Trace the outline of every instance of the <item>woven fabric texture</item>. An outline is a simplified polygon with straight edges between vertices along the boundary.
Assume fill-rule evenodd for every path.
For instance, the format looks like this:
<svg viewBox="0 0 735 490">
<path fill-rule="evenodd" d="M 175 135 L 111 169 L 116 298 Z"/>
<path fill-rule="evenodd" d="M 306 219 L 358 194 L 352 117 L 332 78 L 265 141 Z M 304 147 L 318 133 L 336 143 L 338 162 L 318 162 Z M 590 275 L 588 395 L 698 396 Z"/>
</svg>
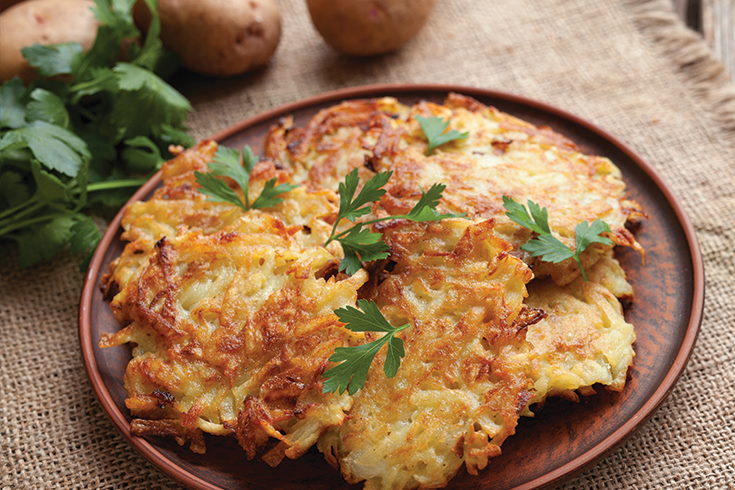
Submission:
<svg viewBox="0 0 735 490">
<path fill-rule="evenodd" d="M 281 0 L 284 19 L 282 43 L 268 68 L 246 76 L 221 81 L 185 75 L 174 82 L 193 101 L 196 111 L 189 122 L 196 137 L 207 137 L 236 122 L 264 110 L 328 90 L 372 83 L 409 82 L 452 83 L 504 90 L 548 102 L 595 122 L 630 145 L 658 170 L 680 198 L 697 230 L 706 266 L 707 303 L 701 332 L 689 366 L 668 399 L 639 431 L 594 466 L 562 485 L 569 488 L 643 488 L 728 487 L 735 483 L 735 300 L 731 294 L 735 272 L 735 234 L 732 219 L 735 209 L 735 91 L 699 39 L 676 20 L 668 1 L 566 0 L 441 0 L 421 34 L 396 54 L 364 60 L 342 58 L 327 47 L 311 25 L 303 0 Z M 77 337 L 77 304 L 83 276 L 69 256 L 28 270 L 18 269 L 12 248 L 2 245 L 0 269 L 0 488 L 165 488 L 177 486 L 134 451 L 115 430 L 96 402 L 82 364 Z"/>
</svg>

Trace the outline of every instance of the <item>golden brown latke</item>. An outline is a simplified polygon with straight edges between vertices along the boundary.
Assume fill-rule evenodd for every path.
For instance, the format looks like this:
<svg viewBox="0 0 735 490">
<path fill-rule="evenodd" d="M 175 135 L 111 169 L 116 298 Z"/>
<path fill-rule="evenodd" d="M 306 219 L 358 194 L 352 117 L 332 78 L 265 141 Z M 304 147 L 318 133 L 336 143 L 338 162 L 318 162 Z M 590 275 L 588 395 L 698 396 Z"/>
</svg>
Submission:
<svg viewBox="0 0 735 490">
<path fill-rule="evenodd" d="M 577 222 L 602 219 L 610 224 L 615 243 L 641 249 L 624 224 L 643 215 L 637 203 L 626 199 L 620 171 L 606 158 L 582 154 L 572 142 L 547 128 L 539 128 L 466 97 L 452 94 L 443 105 L 421 102 L 409 108 L 390 98 L 346 102 L 323 110 L 300 129 L 287 118 L 272 129 L 265 143 L 265 157 L 250 176 L 250 193 L 257 193 L 269 178 L 306 184 L 285 194 L 283 202 L 269 209 L 244 211 L 232 204 L 211 202 L 199 191 L 193 172 L 206 172 L 218 145 L 206 141 L 163 164 L 163 185 L 148 201 L 131 204 L 124 213 L 122 238 L 129 242 L 105 279 L 109 290 L 120 289 L 110 304 L 123 329 L 100 340 L 103 347 L 133 343 L 133 355 L 124 379 L 134 434 L 172 436 L 199 452 L 204 451 L 203 432 L 237 438 L 249 458 L 260 454 L 271 465 L 300 456 L 314 443 L 351 483 L 365 480 L 367 488 L 409 488 L 444 486 L 463 465 L 473 474 L 484 468 L 532 405 L 554 395 L 572 398 L 593 392 L 595 383 L 622 390 L 633 357 L 634 327 L 625 321 L 618 297 L 632 298 L 632 290 L 610 247 L 596 244 L 582 255 L 590 281 L 584 282 L 575 263 L 547 264 L 519 250 L 532 234 L 505 217 L 501 196 L 533 200 L 548 208 L 551 228 L 571 246 Z M 468 218 L 418 224 L 396 219 L 374 225 L 390 247 L 390 258 L 348 277 L 336 271 L 343 254 L 338 241 L 323 247 L 336 217 L 338 198 L 334 190 L 350 170 L 358 168 L 364 181 L 377 171 L 394 171 L 381 201 L 372 208 L 377 217 L 408 211 L 426 188 L 438 181 L 447 185 L 439 211 L 466 213 Z M 394 379 L 382 373 L 383 353 L 374 358 L 364 389 L 354 395 L 322 394 L 323 376 L 335 347 L 358 345 L 376 339 L 378 334 L 350 332 L 332 311 L 356 303 L 357 297 L 374 300 L 390 323 L 413 325 L 397 334 L 404 340 L 406 355 Z M 426 157 L 426 142 L 414 115 L 449 118 L 450 128 L 471 133 L 468 139 L 448 143 Z"/>
<path fill-rule="evenodd" d="M 354 403 L 343 425 L 331 429 L 318 443 L 328 460 L 339 467 L 348 482 L 366 481 L 366 488 L 397 488 L 432 487 L 444 485 L 464 463 L 470 473 L 475 474 L 487 465 L 489 458 L 500 454 L 501 442 L 514 433 L 518 418 L 533 396 L 532 383 L 523 366 L 508 363 L 502 354 L 504 346 L 524 343 L 524 328 L 543 317 L 541 313 L 523 306 L 527 283 L 533 275 L 523 262 L 509 254 L 510 244 L 492 234 L 492 222 L 473 223 L 463 219 L 448 219 L 434 223 L 392 223 L 383 231 L 392 251 L 393 270 L 370 294 L 386 317 L 394 325 L 409 323 L 413 326 L 398 334 L 404 339 L 406 355 L 395 378 L 387 378 L 375 360 L 364 388 L 354 395 Z"/>
<path fill-rule="evenodd" d="M 196 189 L 192 171 L 205 169 L 217 146 L 209 141 L 185 152 L 164 166 L 164 186 L 149 200 L 128 207 L 123 218 L 124 238 L 130 240 L 122 255 L 112 264 L 107 282 L 119 289 L 110 306 L 124 329 L 101 339 L 101 345 L 108 347 L 130 342 L 135 346 L 125 376 L 126 404 L 136 418 L 131 425 L 133 433 L 175 436 L 181 443 L 190 439 L 192 451 L 204 452 L 202 432 L 235 436 L 250 457 L 273 436 L 281 442 L 264 457 L 270 464 L 277 464 L 284 455 L 294 458 L 304 453 L 328 426 L 340 424 L 351 404 L 349 395 L 321 394 L 322 376 L 334 347 L 364 342 L 363 335 L 344 330 L 333 310 L 354 302 L 367 275 L 363 270 L 348 278 L 333 275 L 340 258 L 312 241 L 324 241 L 329 225 L 318 218 L 334 212 L 333 192 L 311 193 L 302 188 L 290 192 L 283 202 L 267 213 L 255 210 L 244 212 L 234 206 L 208 202 Z M 273 174 L 265 163 L 263 171 L 253 179 L 254 187 Z"/>
<path fill-rule="evenodd" d="M 336 188 L 337 183 L 353 168 L 359 168 L 365 177 L 379 171 L 393 171 L 381 207 L 390 214 L 408 212 L 422 192 L 437 181 L 447 185 L 440 206 L 442 212 L 466 213 L 472 219 L 496 219 L 495 233 L 512 243 L 525 262 L 533 266 L 537 277 L 550 275 L 558 285 L 568 284 L 580 274 L 572 258 L 558 264 L 543 262 L 518 249 L 531 238 L 531 232 L 506 218 L 501 196 L 507 195 L 522 203 L 530 198 L 548 209 L 550 227 L 565 244 L 574 246 L 574 227 L 581 221 L 605 220 L 612 229 L 610 237 L 616 244 L 642 250 L 624 224 L 643 216 L 639 204 L 625 197 L 625 186 L 619 169 L 607 158 L 584 154 L 568 139 L 548 128 L 535 126 L 465 96 L 450 94 L 443 105 L 425 102 L 408 107 L 389 97 L 379 99 L 350 101 L 322 110 L 303 128 L 292 128 L 289 119 L 272 128 L 266 143 L 266 156 L 278 159 L 293 169 L 295 182 L 303 182 L 311 188 Z M 438 117 L 449 121 L 449 129 L 469 133 L 469 138 L 444 144 L 428 157 L 426 139 L 415 119 L 417 115 Z M 583 265 L 591 266 L 611 247 L 595 243 L 582 254 Z"/>
</svg>

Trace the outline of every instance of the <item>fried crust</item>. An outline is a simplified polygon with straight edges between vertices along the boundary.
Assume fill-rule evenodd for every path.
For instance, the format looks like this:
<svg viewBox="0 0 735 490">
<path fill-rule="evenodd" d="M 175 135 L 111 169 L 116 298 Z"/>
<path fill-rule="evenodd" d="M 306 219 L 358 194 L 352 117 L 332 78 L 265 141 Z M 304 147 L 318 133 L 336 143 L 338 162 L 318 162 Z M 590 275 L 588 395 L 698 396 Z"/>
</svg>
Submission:
<svg viewBox="0 0 735 490">
<path fill-rule="evenodd" d="M 348 482 L 366 481 L 366 488 L 399 488 L 443 486 L 463 464 L 472 475 L 486 466 L 490 457 L 498 456 L 503 441 L 514 432 L 518 418 L 533 395 L 531 381 L 523 368 L 516 369 L 501 356 L 503 346 L 524 342 L 525 328 L 541 319 L 537 311 L 524 307 L 525 284 L 533 275 L 524 263 L 508 253 L 512 247 L 492 233 L 493 221 L 473 224 L 467 220 L 449 219 L 434 223 L 391 222 L 382 230 L 391 249 L 392 271 L 370 294 L 386 317 L 394 325 L 409 323 L 413 326 L 399 333 L 405 344 L 406 355 L 396 376 L 388 379 L 381 370 L 382 360 L 374 361 L 365 387 L 355 395 L 350 415 L 343 425 L 327 432 L 317 445 L 330 462 L 338 466 Z"/>
<path fill-rule="evenodd" d="M 350 277 L 326 275 L 342 258 L 321 246 L 331 225 L 326 220 L 336 212 L 333 191 L 310 192 L 302 188 L 291 191 L 268 213 L 208 201 L 197 190 L 194 171 L 205 171 L 216 150 L 216 143 L 204 142 L 163 165 L 163 186 L 147 201 L 128 206 L 123 217 L 124 239 L 130 240 L 120 257 L 112 264 L 106 280 L 109 288 L 119 290 L 110 303 L 114 315 L 124 328 L 99 340 L 103 348 L 132 343 L 133 357 L 125 371 L 126 404 L 135 418 L 132 428 L 135 434 L 169 436 L 201 453 L 205 450 L 201 432 L 236 437 L 250 459 L 256 456 L 272 437 L 280 442 L 263 457 L 270 464 L 278 464 L 283 457 L 297 457 L 304 453 L 327 427 L 341 423 L 352 401 L 347 395 L 322 394 L 322 375 L 335 348 L 363 342 L 363 335 L 344 329 L 333 310 L 356 302 L 356 294 L 368 276 L 363 270 Z M 265 179 L 286 177 L 269 161 L 260 162 L 251 176 L 252 189 L 256 193 Z"/>
<path fill-rule="evenodd" d="M 569 139 L 547 127 L 538 127 L 463 95 L 450 94 L 442 105 L 429 102 L 420 102 L 410 107 L 402 105 L 392 98 L 349 101 L 321 111 L 303 129 L 288 127 L 298 144 L 285 142 L 283 127 L 274 127 L 266 140 L 271 157 L 280 159 L 294 171 L 294 178 L 313 187 L 333 188 L 351 169 L 358 168 L 364 179 L 379 171 L 393 171 L 380 204 L 386 214 L 406 213 L 414 205 L 421 192 L 437 181 L 447 185 L 439 209 L 443 212 L 465 213 L 474 220 L 496 219 L 496 233 L 511 243 L 524 261 L 533 267 L 537 277 L 551 276 L 558 285 L 569 284 L 579 276 L 579 269 L 572 258 L 557 264 L 544 262 L 519 249 L 532 237 L 531 232 L 506 217 L 501 197 L 508 196 L 522 203 L 530 198 L 548 209 L 550 226 L 560 240 L 573 248 L 576 225 L 582 221 L 605 220 L 611 227 L 610 239 L 618 245 L 644 251 L 624 225 L 645 217 L 639 204 L 627 198 L 620 170 L 607 158 L 585 154 Z M 416 119 L 417 115 L 438 117 L 449 121 L 449 129 L 468 133 L 470 137 L 443 145 L 427 156 L 427 142 Z M 581 256 L 585 267 L 592 266 L 611 246 L 593 244 Z"/>
</svg>

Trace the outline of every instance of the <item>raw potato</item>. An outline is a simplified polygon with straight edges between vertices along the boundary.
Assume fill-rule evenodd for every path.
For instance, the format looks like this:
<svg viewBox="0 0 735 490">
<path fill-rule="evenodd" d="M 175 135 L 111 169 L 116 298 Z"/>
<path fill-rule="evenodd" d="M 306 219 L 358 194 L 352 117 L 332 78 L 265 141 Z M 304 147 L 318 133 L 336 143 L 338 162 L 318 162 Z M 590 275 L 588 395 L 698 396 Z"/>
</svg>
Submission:
<svg viewBox="0 0 735 490">
<path fill-rule="evenodd" d="M 372 55 L 386 53 L 397 49 L 416 35 L 425 23 L 437 0 L 307 0 L 310 14 L 313 24 L 328 44 L 342 53 L 353 55 Z"/>
<path fill-rule="evenodd" d="M 86 0 L 30 0 L 13 6 L 0 13 L 0 81 L 4 81 L 18 75 L 26 81 L 35 78 L 35 71 L 22 56 L 21 48 L 35 44 L 52 44 L 70 42 L 79 42 L 85 50 L 89 49 L 95 40 L 98 24 L 90 8 L 94 2 Z"/>
<path fill-rule="evenodd" d="M 165 46 L 178 54 L 184 66 L 191 70 L 205 75 L 226 76 L 236 75 L 266 64 L 276 49 L 281 36 L 281 15 L 276 0 L 233 0 L 225 2 L 218 0 L 159 0 L 159 12 L 161 20 L 161 38 Z M 141 27 L 147 27 L 150 17 L 147 8 L 140 0 L 136 5 L 135 13 L 136 21 Z"/>
</svg>

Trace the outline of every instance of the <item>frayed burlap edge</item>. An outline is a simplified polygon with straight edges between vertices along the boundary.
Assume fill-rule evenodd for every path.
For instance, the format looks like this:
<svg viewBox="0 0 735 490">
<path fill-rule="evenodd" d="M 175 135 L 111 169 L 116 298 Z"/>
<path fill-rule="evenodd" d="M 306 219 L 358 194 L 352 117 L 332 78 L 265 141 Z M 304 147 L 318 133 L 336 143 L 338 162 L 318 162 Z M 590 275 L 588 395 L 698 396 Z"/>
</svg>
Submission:
<svg viewBox="0 0 735 490">
<path fill-rule="evenodd" d="M 686 27 L 673 10 L 671 0 L 628 0 L 636 25 L 654 48 L 659 50 L 663 56 L 675 64 L 676 72 L 698 100 L 715 119 L 716 123 L 723 129 L 726 139 L 735 140 L 735 85 L 721 62 L 719 62 L 699 34 Z"/>
</svg>

